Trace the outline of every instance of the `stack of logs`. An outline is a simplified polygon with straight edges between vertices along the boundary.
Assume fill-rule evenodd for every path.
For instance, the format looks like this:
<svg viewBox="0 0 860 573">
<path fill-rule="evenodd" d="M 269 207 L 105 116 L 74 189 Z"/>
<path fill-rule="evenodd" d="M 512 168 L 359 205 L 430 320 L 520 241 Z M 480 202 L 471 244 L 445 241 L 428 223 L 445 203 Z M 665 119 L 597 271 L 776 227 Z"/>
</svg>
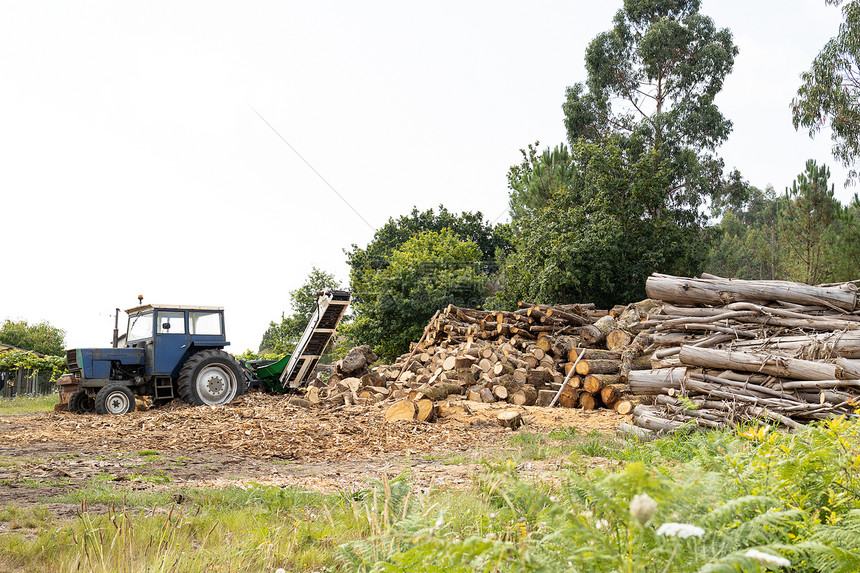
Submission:
<svg viewBox="0 0 860 573">
<path fill-rule="evenodd" d="M 853 415 L 860 398 L 860 309 L 857 282 L 812 286 L 781 281 L 749 281 L 704 275 L 697 279 L 655 274 L 646 283 L 647 300 L 601 312 L 589 304 L 548 306 L 522 303 L 516 312 L 490 312 L 451 306 L 434 316 L 413 348 L 391 365 L 368 368 L 375 358 L 367 347 L 354 348 L 338 365 L 328 384 L 318 381 L 308 390 L 307 400 L 338 405 L 393 400 L 386 417 L 431 420 L 437 415 L 466 408 L 466 402 L 449 402 L 449 398 L 528 405 L 592 408 L 609 407 L 621 413 L 632 413 L 637 433 L 674 430 L 685 425 L 720 427 L 765 419 L 787 428 L 835 415 Z"/>
<path fill-rule="evenodd" d="M 670 432 L 689 424 L 715 428 L 764 420 L 792 429 L 805 422 L 837 415 L 853 415 L 860 401 L 860 312 L 856 282 L 816 286 L 780 281 L 748 281 L 704 275 L 695 279 L 655 274 L 647 280 L 646 291 L 650 297 L 661 301 L 658 311 L 628 330 L 633 333 L 649 335 L 651 343 L 643 352 L 651 358 L 653 369 L 631 372 L 628 381 L 631 389 L 636 395 L 653 396 L 654 406 L 639 405 L 634 411 L 634 424 L 649 431 Z"/>
<path fill-rule="evenodd" d="M 415 418 L 429 422 L 450 407 L 463 408 L 464 404 L 452 405 L 448 398 L 488 403 L 507 402 L 515 405 L 577 407 L 588 410 L 603 407 L 627 414 L 637 405 L 624 381 L 631 368 L 650 368 L 650 360 L 627 349 L 643 345 L 643 338 L 631 336 L 615 326 L 639 321 L 656 307 L 650 300 L 610 311 L 595 310 L 592 304 L 551 306 L 522 303 L 516 312 L 486 311 L 450 306 L 433 317 L 410 353 L 401 356 L 392 364 L 367 370 L 369 348 L 355 348 L 337 365 L 329 383 L 315 382 L 308 391 L 307 400 L 337 405 L 395 400 L 385 416 L 391 419 Z"/>
</svg>

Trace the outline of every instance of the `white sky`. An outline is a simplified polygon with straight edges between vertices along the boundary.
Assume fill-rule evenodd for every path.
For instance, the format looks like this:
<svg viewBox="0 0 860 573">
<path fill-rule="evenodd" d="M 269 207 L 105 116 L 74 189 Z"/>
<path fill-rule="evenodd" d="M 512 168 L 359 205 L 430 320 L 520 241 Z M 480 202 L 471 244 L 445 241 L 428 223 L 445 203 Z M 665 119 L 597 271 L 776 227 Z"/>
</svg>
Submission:
<svg viewBox="0 0 860 573">
<path fill-rule="evenodd" d="M 103 346 L 111 341 L 113 307 L 129 308 L 141 293 L 147 302 L 225 306 L 230 351 L 255 350 L 268 323 L 289 309 L 289 291 L 300 286 L 313 264 L 348 279 L 343 249 L 354 243 L 365 246 L 373 232 L 253 113 L 256 108 L 375 227 L 418 206 L 421 210 L 443 204 L 452 211 L 479 210 L 490 220 L 507 218 L 506 172 L 530 141 L 553 146 L 565 139 L 561 108 L 565 87 L 585 78 L 583 60 L 586 44 L 609 27 L 621 1 L 459 2 L 5 2 L 0 10 L 0 172 L 3 276 L 0 280 L 0 319 L 46 320 L 66 330 L 68 347 Z M 843 190 L 844 171 L 831 160 L 829 135 L 812 140 L 792 128 L 789 105 L 803 71 L 838 26 L 841 12 L 819 0 L 704 0 L 702 11 L 733 31 L 740 53 L 718 103 L 736 128 L 721 152 L 728 167 L 738 167 L 751 184 L 785 190 L 809 157 L 830 163 L 841 200 L 845 202 L 855 190 Z"/>
</svg>

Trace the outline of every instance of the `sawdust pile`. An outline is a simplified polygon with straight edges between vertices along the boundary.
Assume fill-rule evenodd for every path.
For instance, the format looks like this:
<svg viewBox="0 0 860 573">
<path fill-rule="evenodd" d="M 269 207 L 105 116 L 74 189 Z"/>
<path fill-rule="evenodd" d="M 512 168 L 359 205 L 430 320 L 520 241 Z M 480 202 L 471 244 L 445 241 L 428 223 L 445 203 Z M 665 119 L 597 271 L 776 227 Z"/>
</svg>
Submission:
<svg viewBox="0 0 860 573">
<path fill-rule="evenodd" d="M 385 424 L 380 410 L 357 406 L 336 410 L 310 409 L 289 405 L 287 397 L 250 393 L 225 406 L 197 407 L 176 404 L 169 407 L 119 416 L 92 416 L 58 412 L 37 416 L 16 417 L 14 431 L 0 423 L 0 442 L 22 445 L 49 442 L 75 445 L 82 449 L 92 448 L 128 451 L 151 449 L 162 451 L 225 451 L 241 456 L 322 461 L 332 459 L 366 459 L 382 453 L 466 451 L 489 436 L 499 434 L 502 430 L 479 417 L 449 420 L 445 423 L 435 424 L 407 421 Z"/>
</svg>

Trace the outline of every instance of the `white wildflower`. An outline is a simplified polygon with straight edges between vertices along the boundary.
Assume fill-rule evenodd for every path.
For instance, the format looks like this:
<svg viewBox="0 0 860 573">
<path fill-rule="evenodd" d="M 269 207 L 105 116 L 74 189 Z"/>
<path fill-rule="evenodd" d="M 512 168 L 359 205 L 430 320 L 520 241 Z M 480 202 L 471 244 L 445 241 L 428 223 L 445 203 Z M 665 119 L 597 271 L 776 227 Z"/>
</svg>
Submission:
<svg viewBox="0 0 860 573">
<path fill-rule="evenodd" d="M 784 567 L 788 567 L 792 564 L 789 560 L 783 557 L 763 552 L 756 549 L 750 549 L 745 552 L 744 556 L 755 560 L 763 564 Z"/>
<path fill-rule="evenodd" d="M 640 524 L 644 525 L 654 514 L 657 508 L 657 502 L 651 498 L 646 494 L 636 494 L 633 498 L 630 504 L 629 509 L 632 515 Z"/>
<path fill-rule="evenodd" d="M 701 537 L 706 533 L 703 529 L 697 526 L 690 524 L 668 522 L 661 525 L 657 530 L 657 535 L 669 537 L 687 538 L 692 537 Z"/>
<path fill-rule="evenodd" d="M 444 514 L 444 510 L 439 512 L 440 513 L 437 519 L 433 528 L 435 530 L 439 529 L 440 528 L 444 525 L 445 521 Z"/>
<path fill-rule="evenodd" d="M 279 568 L 275 570 L 275 573 L 286 573 L 286 570 L 283 568 Z"/>
<path fill-rule="evenodd" d="M 595 525 L 596 529 L 600 530 L 604 530 L 609 528 L 609 523 L 607 520 L 603 519 L 598 519 L 595 523 Z"/>
</svg>

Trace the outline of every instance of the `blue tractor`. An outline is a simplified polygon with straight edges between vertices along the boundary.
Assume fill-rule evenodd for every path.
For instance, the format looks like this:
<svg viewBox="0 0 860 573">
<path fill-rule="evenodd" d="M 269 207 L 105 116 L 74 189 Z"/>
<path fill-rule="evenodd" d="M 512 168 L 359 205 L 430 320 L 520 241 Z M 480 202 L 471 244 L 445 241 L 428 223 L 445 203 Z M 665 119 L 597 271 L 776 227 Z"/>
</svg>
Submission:
<svg viewBox="0 0 860 573">
<path fill-rule="evenodd" d="M 114 334 L 114 347 L 73 349 L 66 351 L 67 374 L 57 382 L 62 387 L 61 399 L 72 413 L 124 414 L 135 410 L 135 395 L 151 397 L 155 406 L 180 398 L 193 405 L 214 405 L 228 403 L 254 385 L 271 391 L 286 392 L 300 386 L 312 376 L 314 367 L 326 348 L 351 300 L 347 291 L 318 292 L 318 306 L 293 354 L 279 361 L 260 362 L 245 365 L 223 350 L 230 343 L 226 340 L 223 307 L 142 304 L 128 310 L 128 325 L 123 348 L 119 343 L 118 328 Z"/>
</svg>

